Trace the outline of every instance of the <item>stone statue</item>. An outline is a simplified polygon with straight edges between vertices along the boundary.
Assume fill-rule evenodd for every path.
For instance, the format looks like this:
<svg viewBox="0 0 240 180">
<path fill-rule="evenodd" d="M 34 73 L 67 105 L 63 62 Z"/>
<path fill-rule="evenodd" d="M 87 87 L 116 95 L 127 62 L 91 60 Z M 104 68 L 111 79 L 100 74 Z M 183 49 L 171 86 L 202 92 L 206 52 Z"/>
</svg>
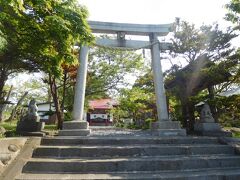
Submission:
<svg viewBox="0 0 240 180">
<path fill-rule="evenodd" d="M 216 123 L 212 115 L 209 105 L 206 103 L 205 103 L 202 108 L 201 112 L 200 113 L 200 121 L 195 123 L 194 125 L 194 129 L 198 134 L 206 136 L 231 136 L 231 133 L 223 131 L 221 128 L 220 124 Z"/>
<path fill-rule="evenodd" d="M 38 107 L 37 107 L 35 99 L 33 99 L 29 102 L 28 111 L 28 115 L 33 116 L 38 116 L 37 110 L 38 112 Z"/>
<path fill-rule="evenodd" d="M 17 132 L 37 132 L 41 131 L 44 127 L 45 122 L 40 122 L 40 117 L 37 112 L 38 110 L 38 106 L 37 108 L 36 102 L 33 98 L 29 103 L 27 114 L 22 118 L 20 120 L 17 125 Z"/>
<path fill-rule="evenodd" d="M 215 122 L 210 109 L 209 105 L 206 103 L 203 105 L 203 107 L 200 114 L 200 121 L 203 122 L 211 123 L 212 121 L 214 123 Z"/>
</svg>

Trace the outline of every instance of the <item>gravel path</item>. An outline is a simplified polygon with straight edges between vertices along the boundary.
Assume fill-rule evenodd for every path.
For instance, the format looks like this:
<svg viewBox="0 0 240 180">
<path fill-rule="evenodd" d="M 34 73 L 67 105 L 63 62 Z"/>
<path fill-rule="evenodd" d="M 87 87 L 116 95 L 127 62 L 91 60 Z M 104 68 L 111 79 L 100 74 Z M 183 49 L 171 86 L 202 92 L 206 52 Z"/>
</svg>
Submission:
<svg viewBox="0 0 240 180">
<path fill-rule="evenodd" d="M 149 130 L 133 130 L 118 128 L 111 126 L 90 126 L 91 131 L 91 135 L 89 136 L 110 136 L 108 137 L 115 136 L 121 136 L 119 137 L 128 136 L 137 136 L 135 137 L 142 136 L 151 136 L 151 134 Z"/>
</svg>

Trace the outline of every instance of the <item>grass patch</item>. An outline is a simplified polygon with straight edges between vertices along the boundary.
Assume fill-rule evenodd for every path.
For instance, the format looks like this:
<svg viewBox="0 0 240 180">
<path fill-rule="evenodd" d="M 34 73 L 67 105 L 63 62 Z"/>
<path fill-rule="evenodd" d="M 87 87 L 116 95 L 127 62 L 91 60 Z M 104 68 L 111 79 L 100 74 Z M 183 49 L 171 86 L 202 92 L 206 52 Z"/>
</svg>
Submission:
<svg viewBox="0 0 240 180">
<path fill-rule="evenodd" d="M 45 123 L 44 130 L 42 130 L 48 134 L 46 135 L 54 136 L 58 134 L 58 132 L 57 125 L 52 124 L 50 125 L 46 125 Z"/>
<path fill-rule="evenodd" d="M 16 130 L 17 125 L 17 121 L 12 121 L 14 122 L 6 122 L 0 123 L 0 127 L 1 125 L 4 129 L 5 128 L 6 131 L 5 134 L 6 137 L 15 137 L 20 135 L 17 135 Z"/>
<path fill-rule="evenodd" d="M 17 123 L 18 122 L 2 122 L 4 123 L 0 123 L 0 126 L 4 127 L 7 131 L 11 131 L 15 129 L 16 129 Z"/>
<path fill-rule="evenodd" d="M 0 123 L 0 127 L 1 125 L 4 129 L 5 127 L 6 133 L 5 131 L 5 136 L 0 136 L 0 138 L 9 137 L 19 137 L 20 135 L 16 133 L 17 121 L 12 121 L 14 122 L 4 122 Z M 57 125 L 45 125 L 44 128 L 43 132 L 44 131 L 45 131 L 51 134 L 56 134 L 57 130 Z"/>
<path fill-rule="evenodd" d="M 224 127 L 224 130 L 230 131 L 231 132 L 233 137 L 236 138 L 240 138 L 240 128 L 232 127 Z"/>
<path fill-rule="evenodd" d="M 44 130 L 53 131 L 57 130 L 57 125 L 45 125 L 44 128 Z"/>
<path fill-rule="evenodd" d="M 233 133 L 233 137 L 238 138 L 240 138 L 240 132 L 231 132 Z"/>
</svg>

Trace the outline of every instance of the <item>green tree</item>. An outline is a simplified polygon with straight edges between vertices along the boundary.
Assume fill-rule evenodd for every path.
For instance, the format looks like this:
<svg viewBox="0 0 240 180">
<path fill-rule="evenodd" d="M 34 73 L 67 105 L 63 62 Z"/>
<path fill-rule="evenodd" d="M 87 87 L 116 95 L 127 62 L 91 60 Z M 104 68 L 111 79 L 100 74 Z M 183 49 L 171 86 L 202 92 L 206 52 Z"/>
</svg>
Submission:
<svg viewBox="0 0 240 180">
<path fill-rule="evenodd" d="M 228 13 L 226 15 L 226 19 L 230 21 L 235 25 L 234 29 L 238 31 L 240 30 L 240 1 L 238 0 L 231 0 L 230 3 L 227 4 L 226 7 L 228 11 Z M 239 65 L 235 66 L 235 74 L 236 74 L 235 78 L 235 82 L 239 84 L 240 82 L 240 63 L 237 64 Z M 239 51 L 236 51 L 235 55 L 232 56 L 233 59 L 236 59 L 240 60 L 240 49 L 237 50 Z"/>
<path fill-rule="evenodd" d="M 1 1 L 0 22 L 0 27 L 1 37 L 3 37 L 5 44 L 0 56 L 1 60 L 0 93 L 2 93 L 1 85 L 3 87 L 10 74 L 15 72 L 12 70 L 26 70 L 35 71 L 40 70 L 46 72 L 49 76 L 49 82 L 51 88 L 59 122 L 57 127 L 61 128 L 62 121 L 61 110 L 58 102 L 57 89 L 55 88 L 55 82 L 62 72 L 62 64 L 77 63 L 77 58 L 74 52 L 74 44 L 90 43 L 93 39 L 86 19 L 88 14 L 86 8 L 83 7 L 77 4 L 76 0 L 46 0 L 38 1 L 30 0 L 20 1 L 9 0 L 5 1 Z"/>
<path fill-rule="evenodd" d="M 145 127 L 145 125 L 150 125 L 148 124 L 147 124 L 146 120 L 154 120 L 154 116 L 156 109 L 152 105 L 155 100 L 154 97 L 153 93 L 146 93 L 145 90 L 140 87 L 134 87 L 130 89 L 122 89 L 120 93 L 119 100 L 119 105 L 114 111 L 115 118 L 119 121 L 124 118 L 128 118 L 132 119 L 135 126 L 139 128 Z"/>
<path fill-rule="evenodd" d="M 139 54 L 129 51 L 124 51 L 115 49 L 111 49 L 99 47 L 91 47 L 89 54 L 89 59 L 87 81 L 86 94 L 85 103 L 86 101 L 85 108 L 89 107 L 88 106 L 88 100 L 101 98 L 112 97 L 116 95 L 122 87 L 128 86 L 129 82 L 125 82 L 125 75 L 132 75 L 138 72 L 142 68 L 143 64 L 143 60 Z M 59 104 L 61 104 L 62 110 L 65 109 L 68 113 L 65 114 L 65 119 L 71 119 L 71 112 L 73 108 L 74 87 L 75 83 L 78 65 L 70 65 L 72 66 L 63 65 L 64 72 L 61 78 L 56 79 L 55 84 L 59 94 Z M 47 78 L 45 82 L 49 82 Z"/>
<path fill-rule="evenodd" d="M 86 92 L 86 96 L 90 98 L 99 97 L 110 96 L 113 91 L 117 91 L 121 87 L 130 85 L 125 80 L 126 75 L 133 75 L 139 71 L 143 66 L 143 60 L 140 54 L 130 51 L 125 51 L 114 49 L 104 48 L 100 47 L 96 47 L 91 49 L 89 58 L 88 75 Z"/>
<path fill-rule="evenodd" d="M 185 61 L 187 65 L 183 67 L 175 65 L 167 72 L 166 85 L 170 92 L 178 98 L 181 101 L 183 125 L 189 130 L 193 130 L 194 118 L 194 102 L 190 96 L 195 96 L 204 89 L 208 89 L 209 95 L 208 99 L 213 99 L 215 94 L 214 89 L 214 85 L 229 81 L 231 76 L 230 71 L 238 62 L 229 58 L 228 58 L 233 51 L 230 41 L 236 36 L 230 28 L 225 32 L 219 29 L 218 25 L 216 24 L 212 26 L 202 26 L 198 29 L 193 25 L 186 22 L 181 22 L 174 33 L 174 38 L 172 39 L 173 45 L 170 53 L 173 58 L 178 57 Z M 213 113 L 215 112 L 215 108 L 213 105 L 212 108 Z"/>
</svg>

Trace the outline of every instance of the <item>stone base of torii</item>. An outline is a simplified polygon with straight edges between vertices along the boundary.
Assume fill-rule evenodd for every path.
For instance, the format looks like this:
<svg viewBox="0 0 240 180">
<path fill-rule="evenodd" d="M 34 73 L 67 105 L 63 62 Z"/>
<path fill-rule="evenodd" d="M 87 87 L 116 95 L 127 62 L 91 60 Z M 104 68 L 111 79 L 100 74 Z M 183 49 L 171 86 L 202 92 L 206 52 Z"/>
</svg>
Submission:
<svg viewBox="0 0 240 180">
<path fill-rule="evenodd" d="M 164 136 L 186 136 L 186 130 L 181 128 L 180 123 L 176 121 L 171 121 L 168 116 L 167 106 L 163 78 L 161 63 L 160 58 L 160 50 L 164 50 L 168 49 L 168 43 L 159 43 L 158 36 L 166 36 L 171 30 L 172 24 L 156 25 L 131 24 L 123 23 L 114 23 L 104 22 L 88 21 L 93 33 L 101 33 L 116 34 L 118 35 L 116 40 L 102 39 L 96 39 L 96 44 L 100 46 L 109 47 L 117 47 L 129 49 L 138 49 L 140 48 L 151 49 L 152 65 L 156 98 L 157 109 L 158 117 L 158 121 L 153 123 L 151 127 L 153 135 Z M 88 123 L 89 122 L 83 121 L 86 81 L 87 74 L 88 54 L 89 47 L 82 45 L 80 49 L 80 66 L 77 72 L 77 79 L 75 87 L 74 105 L 73 112 L 73 121 L 69 122 L 64 122 L 63 129 L 59 133 L 60 136 L 85 136 L 90 134 Z M 149 36 L 150 42 L 143 41 L 125 40 L 125 35 L 134 35 Z"/>
</svg>

